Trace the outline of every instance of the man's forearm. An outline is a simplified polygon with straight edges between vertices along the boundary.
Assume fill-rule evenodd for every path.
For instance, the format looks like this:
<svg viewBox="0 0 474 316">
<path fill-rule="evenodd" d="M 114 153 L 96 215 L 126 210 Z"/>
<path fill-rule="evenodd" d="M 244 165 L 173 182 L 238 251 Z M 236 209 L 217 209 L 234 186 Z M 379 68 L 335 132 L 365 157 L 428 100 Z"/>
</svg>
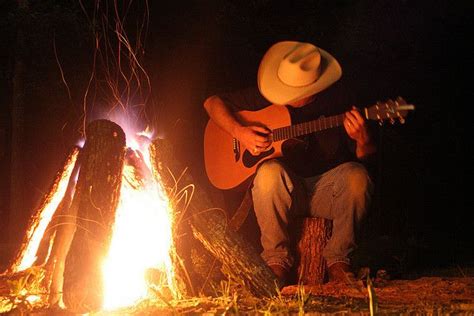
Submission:
<svg viewBox="0 0 474 316">
<path fill-rule="evenodd" d="M 204 102 L 204 106 L 208 114 L 213 121 L 223 129 L 233 136 L 236 137 L 238 127 L 239 128 L 243 126 L 240 123 L 229 109 L 221 99 L 217 96 L 211 96 Z"/>
</svg>

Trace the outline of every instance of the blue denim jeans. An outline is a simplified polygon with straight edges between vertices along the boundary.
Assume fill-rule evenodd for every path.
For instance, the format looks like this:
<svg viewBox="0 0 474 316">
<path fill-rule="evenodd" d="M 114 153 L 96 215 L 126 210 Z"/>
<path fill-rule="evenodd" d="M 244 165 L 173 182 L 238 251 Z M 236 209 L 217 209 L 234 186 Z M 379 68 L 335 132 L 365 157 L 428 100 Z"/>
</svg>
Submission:
<svg viewBox="0 0 474 316">
<path fill-rule="evenodd" d="M 286 269 L 290 269 L 294 261 L 293 255 L 290 249 L 290 233 L 287 226 L 293 218 L 306 216 L 327 218 L 333 221 L 333 227 L 332 236 L 324 249 L 323 254 L 328 266 L 338 262 L 350 263 L 349 255 L 356 245 L 356 234 L 362 220 L 367 211 L 372 195 L 373 185 L 366 169 L 362 164 L 354 162 L 344 163 L 320 175 L 309 178 L 302 178 L 297 176 L 282 163 L 275 159 L 264 162 L 259 168 L 255 176 L 252 188 L 252 195 L 257 221 L 261 231 L 262 257 L 268 265 L 281 265 Z"/>
</svg>

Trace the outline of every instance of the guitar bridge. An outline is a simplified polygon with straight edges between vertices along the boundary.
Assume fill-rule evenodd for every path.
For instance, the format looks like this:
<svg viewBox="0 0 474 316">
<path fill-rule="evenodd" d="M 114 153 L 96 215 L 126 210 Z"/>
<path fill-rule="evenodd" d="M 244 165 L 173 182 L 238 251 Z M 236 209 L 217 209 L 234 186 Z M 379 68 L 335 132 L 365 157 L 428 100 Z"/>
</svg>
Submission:
<svg viewBox="0 0 474 316">
<path fill-rule="evenodd" d="M 232 141 L 234 156 L 235 162 L 239 161 L 240 159 L 240 145 L 239 141 L 235 138 L 234 137 Z"/>
</svg>

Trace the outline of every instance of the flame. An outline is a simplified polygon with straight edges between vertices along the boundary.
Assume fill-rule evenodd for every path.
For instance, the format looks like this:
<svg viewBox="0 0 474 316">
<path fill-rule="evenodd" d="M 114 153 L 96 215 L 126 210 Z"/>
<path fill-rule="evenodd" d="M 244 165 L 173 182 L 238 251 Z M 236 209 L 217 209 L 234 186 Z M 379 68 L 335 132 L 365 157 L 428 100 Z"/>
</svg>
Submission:
<svg viewBox="0 0 474 316">
<path fill-rule="evenodd" d="M 163 276 L 158 284 L 152 284 L 160 290 L 167 288 L 176 297 L 177 291 L 174 281 L 174 272 L 170 252 L 173 246 L 172 237 L 172 214 L 170 204 L 160 184 L 156 182 L 150 172 L 137 174 L 136 166 L 125 165 L 122 182 L 120 202 L 116 212 L 116 216 L 111 244 L 108 256 L 103 265 L 104 287 L 104 309 L 109 310 L 133 305 L 149 296 L 149 280 L 147 280 L 147 274 L 149 270 L 158 271 Z M 150 165 L 148 150 L 144 150 L 145 161 L 146 165 Z M 133 138 L 133 142 L 143 143 Z"/>
<path fill-rule="evenodd" d="M 26 248 L 20 256 L 18 263 L 13 265 L 12 270 L 14 272 L 22 271 L 32 266 L 35 262 L 37 258 L 37 252 L 45 231 L 60 203 L 65 195 L 68 185 L 69 179 L 74 168 L 78 153 L 77 149 L 69 158 L 61 174 L 58 182 L 54 184 L 54 187 L 51 191 L 50 195 L 46 197 L 45 201 L 41 207 L 37 212 L 38 216 L 31 225 L 27 233 L 27 237 L 29 241 Z"/>
</svg>

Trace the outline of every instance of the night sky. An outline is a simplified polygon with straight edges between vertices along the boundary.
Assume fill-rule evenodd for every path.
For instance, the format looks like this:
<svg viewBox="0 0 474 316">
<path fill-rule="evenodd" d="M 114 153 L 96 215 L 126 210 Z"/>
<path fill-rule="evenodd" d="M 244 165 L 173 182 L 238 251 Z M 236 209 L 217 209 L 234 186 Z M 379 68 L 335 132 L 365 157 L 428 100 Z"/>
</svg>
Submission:
<svg viewBox="0 0 474 316">
<path fill-rule="evenodd" d="M 348 103 L 363 107 L 401 95 L 417 109 L 407 117 L 407 124 L 384 125 L 379 130 L 377 189 L 365 244 L 387 249 L 389 256 L 401 252 L 411 254 L 407 267 L 465 265 L 474 262 L 472 247 L 473 210 L 466 181 L 472 174 L 470 147 L 471 125 L 468 121 L 472 93 L 471 80 L 473 56 L 470 49 L 473 5 L 466 1 L 381 1 L 359 0 L 315 1 L 224 0 L 220 1 L 150 1 L 147 11 L 143 1 L 133 1 L 123 25 L 134 47 L 140 42 L 139 56 L 149 78 L 150 86 L 144 80 L 141 87 L 146 91 L 146 104 L 131 108 L 137 125 L 152 127 L 156 136 L 169 138 L 175 147 L 177 158 L 187 165 L 198 183 L 215 195 L 219 196 L 207 182 L 202 161 L 202 137 L 207 118 L 202 105 L 206 96 L 255 83 L 258 64 L 267 47 L 280 40 L 310 41 L 332 53 L 342 65 L 343 75 L 339 83 Z M 84 95 L 91 77 L 94 52 L 93 30 L 109 37 L 112 47 L 115 43 L 112 30 L 100 24 L 91 25 L 94 11 L 91 0 L 81 8 L 80 1 L 31 1 L 26 10 L 18 10 L 16 1 L 0 1 L 0 168 L 1 264 L 5 263 L 20 237 L 30 214 L 46 192 L 71 147 L 80 139 L 84 115 Z M 115 58 L 104 48 L 96 60 L 96 76 L 90 92 L 96 97 L 87 99 L 86 113 L 89 120 L 101 117 L 110 107 L 110 92 L 104 87 L 101 57 Z M 22 166 L 19 178 L 23 183 L 21 192 L 11 192 L 12 166 L 12 148 L 13 106 L 19 94 L 23 103 L 21 154 L 16 162 Z M 101 3 L 97 18 L 109 17 L 108 23 L 113 24 L 114 14 Z M 23 63 L 20 90 L 15 90 L 19 60 Z M 11 209 L 12 195 L 22 200 L 17 209 Z M 130 100 L 139 105 L 144 95 L 135 95 Z M 234 197 L 223 195 L 224 204 L 231 205 Z M 144 21 L 148 22 L 139 38 L 136 33 Z M 119 12 L 124 13 L 124 4 L 119 2 Z"/>
</svg>

